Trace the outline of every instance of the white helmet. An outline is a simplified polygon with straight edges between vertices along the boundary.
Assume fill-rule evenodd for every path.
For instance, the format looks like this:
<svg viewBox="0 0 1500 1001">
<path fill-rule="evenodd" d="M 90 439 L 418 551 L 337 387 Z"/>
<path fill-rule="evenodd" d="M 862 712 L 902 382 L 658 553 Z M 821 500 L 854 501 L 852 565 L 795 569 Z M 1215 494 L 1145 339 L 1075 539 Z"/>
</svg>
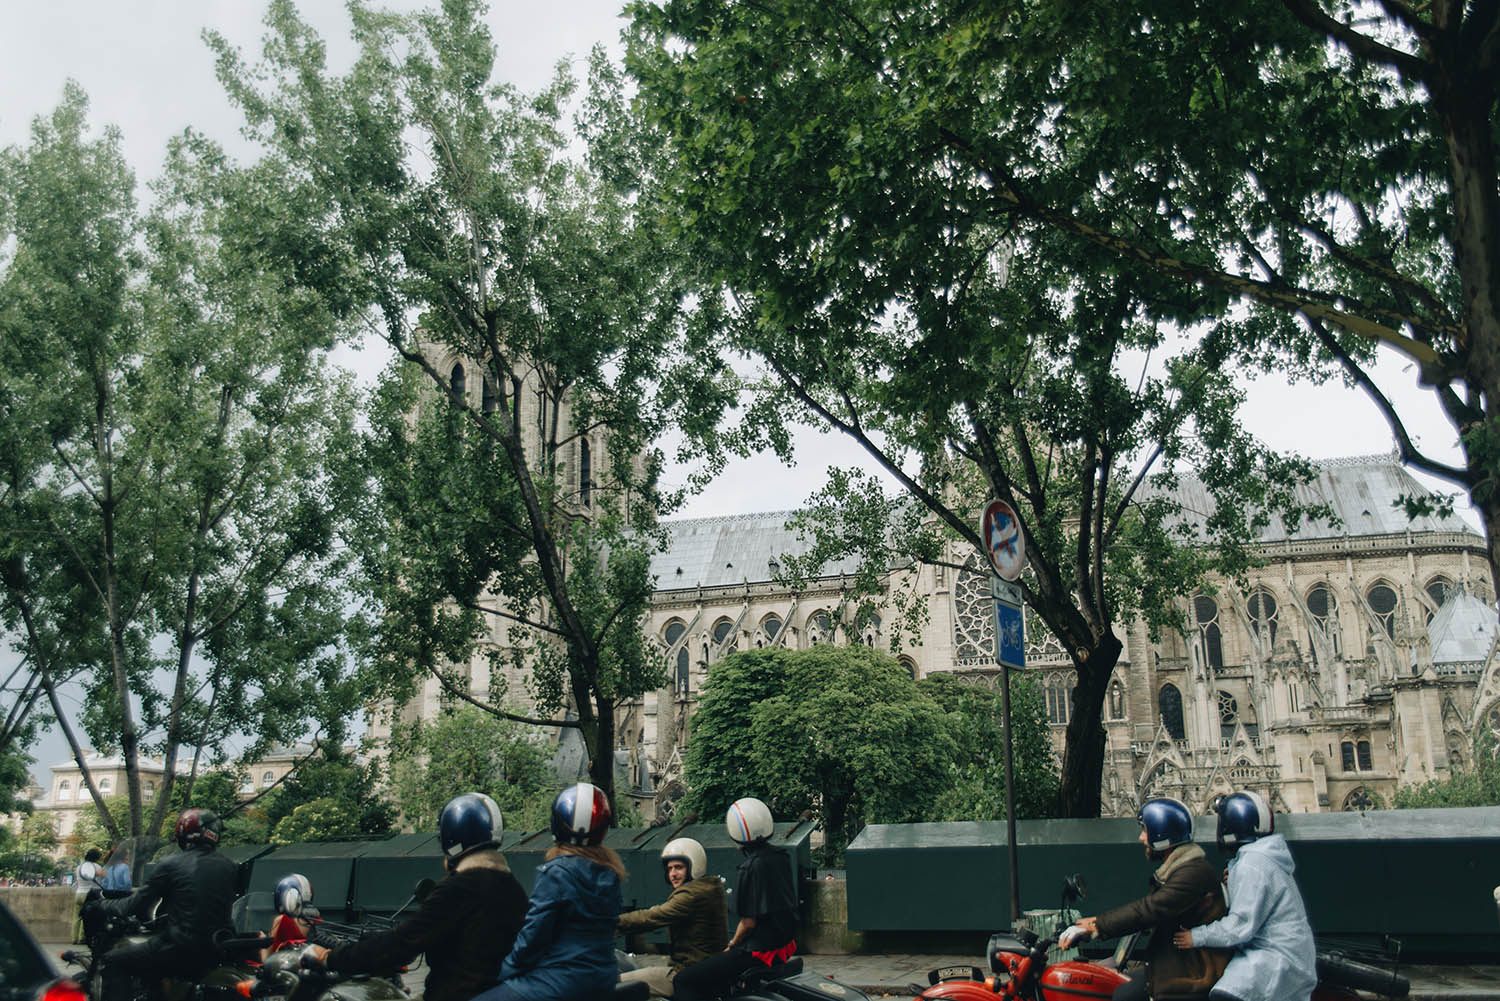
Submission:
<svg viewBox="0 0 1500 1001">
<path fill-rule="evenodd" d="M 697 840 L 690 838 L 678 838 L 666 843 L 660 855 L 664 868 L 669 861 L 683 861 L 688 867 L 687 880 L 691 881 L 707 874 L 707 864 L 706 853 L 703 847 Z"/>
<path fill-rule="evenodd" d="M 302 874 L 294 873 L 285 876 L 277 882 L 274 892 L 274 902 L 278 912 L 295 918 L 301 916 L 305 908 L 313 902 L 313 888 L 309 880 Z"/>
<path fill-rule="evenodd" d="M 737 843 L 742 845 L 770 837 L 774 830 L 774 821 L 768 808 L 761 800 L 751 797 L 745 797 L 734 802 L 726 813 L 726 826 L 729 837 Z"/>
</svg>

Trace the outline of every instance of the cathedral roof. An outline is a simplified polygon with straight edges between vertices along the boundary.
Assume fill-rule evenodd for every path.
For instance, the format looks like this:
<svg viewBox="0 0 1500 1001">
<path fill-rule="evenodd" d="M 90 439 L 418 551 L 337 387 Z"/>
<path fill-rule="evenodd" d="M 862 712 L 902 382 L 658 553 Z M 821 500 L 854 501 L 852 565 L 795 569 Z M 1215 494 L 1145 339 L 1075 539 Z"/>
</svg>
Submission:
<svg viewBox="0 0 1500 1001">
<path fill-rule="evenodd" d="M 1423 533 L 1458 533 L 1473 536 L 1477 543 L 1483 540 L 1467 522 L 1457 515 L 1425 515 L 1411 520 L 1397 502 L 1402 495 L 1435 499 L 1439 496 L 1415 479 L 1392 454 L 1319 460 L 1317 477 L 1296 489 L 1297 500 L 1305 505 L 1328 504 L 1341 523 L 1305 521 L 1290 535 L 1282 521 L 1274 516 L 1260 534 L 1260 542 L 1267 543 L 1293 539 L 1302 540 Z M 1183 475 L 1173 495 L 1184 506 L 1184 515 L 1201 524 L 1213 510 L 1212 495 L 1195 476 Z"/>
<path fill-rule="evenodd" d="M 786 523 L 796 512 L 780 511 L 697 519 L 666 521 L 662 523 L 668 534 L 667 548 L 653 556 L 651 566 L 658 590 L 666 590 L 770 582 L 775 575 L 770 568 L 771 560 L 780 560 L 784 554 L 803 555 L 812 548 L 813 540 L 799 538 L 797 532 L 786 528 Z M 858 558 L 847 558 L 824 567 L 824 576 L 853 573 L 858 567 Z"/>
<path fill-rule="evenodd" d="M 1455 590 L 1434 616 L 1428 627 L 1433 664 L 1463 664 L 1487 661 L 1499 626 L 1495 610 L 1480 599 L 1462 590 Z"/>
</svg>

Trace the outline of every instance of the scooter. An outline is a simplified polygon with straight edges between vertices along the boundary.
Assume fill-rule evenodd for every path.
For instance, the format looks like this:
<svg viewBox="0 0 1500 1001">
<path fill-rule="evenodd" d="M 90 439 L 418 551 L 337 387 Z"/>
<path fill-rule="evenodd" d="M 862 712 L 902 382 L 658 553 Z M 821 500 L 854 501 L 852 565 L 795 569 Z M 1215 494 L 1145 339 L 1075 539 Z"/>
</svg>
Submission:
<svg viewBox="0 0 1500 1001">
<path fill-rule="evenodd" d="M 987 948 L 990 976 L 975 967 L 940 968 L 929 973 L 929 987 L 918 995 L 919 1001 L 993 1001 L 997 996 L 1008 1001 L 1074 1001 L 1111 998 L 1116 989 L 1131 979 L 1125 971 L 1138 935 L 1122 936 L 1113 956 L 1098 962 L 1076 960 L 1049 962 L 1048 953 L 1068 929 L 1059 927 L 1055 934 L 1043 938 L 1028 930 L 992 935 Z M 1318 952 L 1318 982 L 1310 1001 L 1359 1001 L 1355 990 L 1366 990 L 1391 998 L 1405 997 L 1409 991 L 1409 980 L 1390 971 L 1354 960 L 1339 952 Z M 1085 881 L 1075 874 L 1065 881 L 1063 891 L 1064 907 L 1083 898 Z"/>
<path fill-rule="evenodd" d="M 748 970 L 725 996 L 725 1001 L 828 1001 L 833 998 L 849 1001 L 869 1001 L 869 995 L 827 977 L 804 971 L 802 957 L 794 956 L 787 961 L 763 968 L 759 967 Z M 615 990 L 614 1001 L 646 997 L 647 984 L 641 983 L 618 984 Z M 621 972 L 639 968 L 630 954 L 616 952 Z"/>
</svg>

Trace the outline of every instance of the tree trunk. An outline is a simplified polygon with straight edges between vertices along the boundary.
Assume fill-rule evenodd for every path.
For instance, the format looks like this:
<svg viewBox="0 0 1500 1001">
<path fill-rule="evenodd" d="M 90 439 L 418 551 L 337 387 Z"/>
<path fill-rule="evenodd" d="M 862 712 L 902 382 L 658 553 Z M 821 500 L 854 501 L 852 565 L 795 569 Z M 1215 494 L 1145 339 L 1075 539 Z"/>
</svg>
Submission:
<svg viewBox="0 0 1500 1001">
<path fill-rule="evenodd" d="M 603 694 L 595 693 L 596 719 L 595 723 L 596 745 L 591 756 L 589 770 L 589 781 L 605 791 L 617 824 L 619 813 L 615 800 L 614 775 L 615 701 Z"/>
<path fill-rule="evenodd" d="M 1078 680 L 1073 691 L 1061 774 L 1059 811 L 1061 816 L 1073 818 L 1097 818 L 1101 811 L 1101 791 L 1105 746 L 1105 732 L 1102 724 L 1104 704 L 1112 671 L 1123 649 L 1121 641 L 1111 632 L 1096 642 L 1083 659 L 1076 662 Z"/>
</svg>

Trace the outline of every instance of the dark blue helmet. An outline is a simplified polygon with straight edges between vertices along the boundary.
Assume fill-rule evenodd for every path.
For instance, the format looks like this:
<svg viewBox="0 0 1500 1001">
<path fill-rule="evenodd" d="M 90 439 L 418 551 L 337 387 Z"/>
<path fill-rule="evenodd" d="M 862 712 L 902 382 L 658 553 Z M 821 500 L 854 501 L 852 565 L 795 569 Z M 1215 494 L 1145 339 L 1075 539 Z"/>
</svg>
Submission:
<svg viewBox="0 0 1500 1001">
<path fill-rule="evenodd" d="M 1217 828 L 1217 843 L 1220 850 L 1232 854 L 1243 844 L 1247 844 L 1274 832 L 1274 816 L 1264 798 L 1258 793 L 1251 791 L 1240 791 L 1224 797 L 1215 804 L 1215 811 L 1218 815 Z"/>
<path fill-rule="evenodd" d="M 1157 798 L 1146 801 L 1138 813 L 1138 820 L 1145 832 L 1148 852 L 1152 858 L 1162 857 L 1174 847 L 1192 841 L 1192 820 L 1190 812 L 1181 801 L 1171 798 Z"/>
<path fill-rule="evenodd" d="M 440 813 L 438 828 L 440 843 L 445 859 L 454 862 L 472 852 L 480 849 L 497 847 L 503 832 L 503 820 L 498 805 L 487 795 L 475 792 L 458 796 L 448 802 Z"/>
<path fill-rule="evenodd" d="M 551 817 L 551 830 L 558 843 L 599 845 L 603 840 L 610 824 L 611 812 L 608 799 L 603 790 L 589 783 L 578 783 L 561 791 L 554 800 Z"/>
</svg>

